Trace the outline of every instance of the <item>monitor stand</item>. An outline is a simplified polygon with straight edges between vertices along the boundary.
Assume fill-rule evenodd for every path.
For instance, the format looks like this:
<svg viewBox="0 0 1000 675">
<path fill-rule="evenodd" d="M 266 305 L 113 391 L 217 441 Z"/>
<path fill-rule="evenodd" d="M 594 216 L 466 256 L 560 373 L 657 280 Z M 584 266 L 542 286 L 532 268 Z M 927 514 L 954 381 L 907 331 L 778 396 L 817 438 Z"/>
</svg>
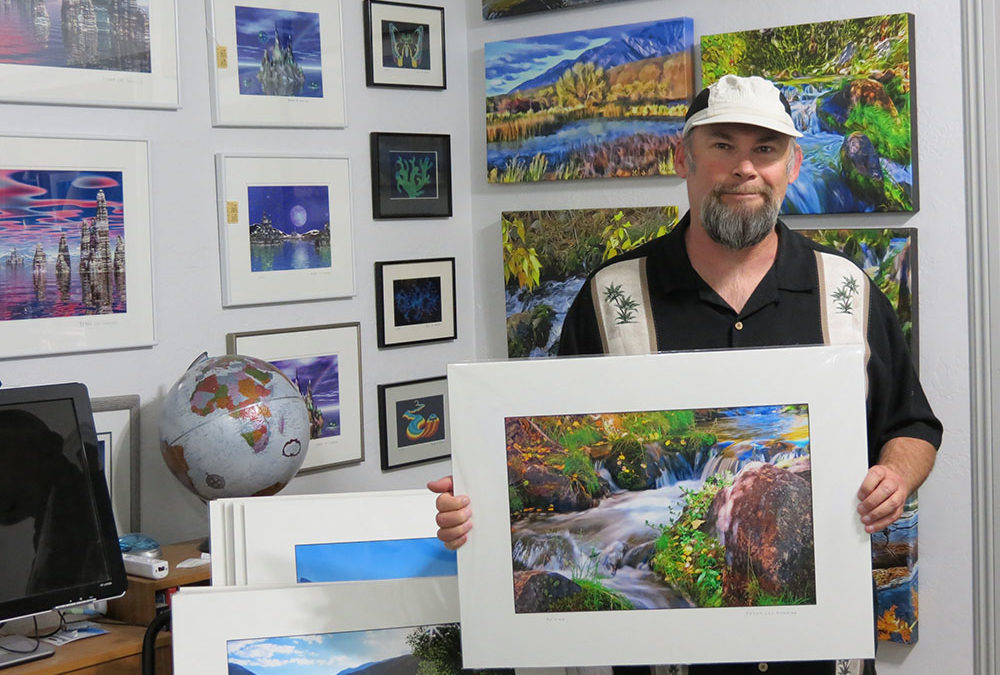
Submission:
<svg viewBox="0 0 1000 675">
<path fill-rule="evenodd" d="M 41 642 L 34 638 L 30 638 L 18 635 L 0 636 L 0 669 L 35 660 L 52 656 L 56 650 L 52 646 Z"/>
</svg>

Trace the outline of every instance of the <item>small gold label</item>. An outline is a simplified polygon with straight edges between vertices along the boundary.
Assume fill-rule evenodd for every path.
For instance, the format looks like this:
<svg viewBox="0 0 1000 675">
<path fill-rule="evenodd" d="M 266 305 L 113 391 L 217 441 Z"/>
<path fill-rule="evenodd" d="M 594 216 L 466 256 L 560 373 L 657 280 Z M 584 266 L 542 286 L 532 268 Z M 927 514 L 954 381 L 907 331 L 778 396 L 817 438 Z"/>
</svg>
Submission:
<svg viewBox="0 0 1000 675">
<path fill-rule="evenodd" d="M 227 201 L 226 205 L 227 221 L 228 224 L 237 224 L 239 220 L 239 216 L 238 201 Z"/>
<path fill-rule="evenodd" d="M 226 46 L 218 45 L 216 49 L 217 69 L 224 69 L 228 68 L 228 55 Z"/>
</svg>

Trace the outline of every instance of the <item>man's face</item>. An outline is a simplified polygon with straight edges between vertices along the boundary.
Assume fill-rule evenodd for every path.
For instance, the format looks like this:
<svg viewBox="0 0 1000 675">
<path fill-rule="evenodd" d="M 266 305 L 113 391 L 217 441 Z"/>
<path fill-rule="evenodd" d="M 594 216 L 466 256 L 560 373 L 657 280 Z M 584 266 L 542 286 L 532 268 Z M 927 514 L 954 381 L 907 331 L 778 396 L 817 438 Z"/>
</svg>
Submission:
<svg viewBox="0 0 1000 675">
<path fill-rule="evenodd" d="M 802 159 L 801 150 L 786 135 L 760 127 L 742 124 L 712 124 L 694 128 L 689 147 L 681 150 L 676 159 L 677 174 L 687 179 L 688 195 L 693 216 L 714 241 L 734 250 L 747 248 L 761 241 L 772 231 L 789 182 L 797 178 Z"/>
</svg>

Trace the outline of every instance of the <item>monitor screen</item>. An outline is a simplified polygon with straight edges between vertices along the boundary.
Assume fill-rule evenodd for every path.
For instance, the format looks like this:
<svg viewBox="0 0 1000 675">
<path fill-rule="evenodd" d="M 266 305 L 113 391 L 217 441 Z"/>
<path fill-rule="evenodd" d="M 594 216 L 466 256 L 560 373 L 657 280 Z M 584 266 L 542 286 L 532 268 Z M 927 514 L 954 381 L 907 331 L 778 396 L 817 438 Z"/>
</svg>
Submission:
<svg viewBox="0 0 1000 675">
<path fill-rule="evenodd" d="M 0 622 L 72 604 L 122 595 L 127 585 L 121 557 L 108 489 L 98 458 L 97 440 L 87 389 L 81 383 L 0 389 L 0 590 Z"/>
</svg>

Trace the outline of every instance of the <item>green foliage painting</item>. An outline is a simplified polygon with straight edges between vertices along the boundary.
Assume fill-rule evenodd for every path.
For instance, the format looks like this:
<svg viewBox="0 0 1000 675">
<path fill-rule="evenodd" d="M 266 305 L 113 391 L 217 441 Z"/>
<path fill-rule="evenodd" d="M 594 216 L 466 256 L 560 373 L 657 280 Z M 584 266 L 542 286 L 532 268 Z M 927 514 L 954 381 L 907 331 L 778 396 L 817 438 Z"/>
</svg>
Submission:
<svg viewBox="0 0 1000 675">
<path fill-rule="evenodd" d="M 508 357 L 550 356 L 556 353 L 564 316 L 587 274 L 603 262 L 637 247 L 668 232 L 678 221 L 678 207 L 668 207 L 508 212 L 502 214 L 502 244 L 507 316 Z M 612 293 L 609 297 L 623 324 L 634 320 L 634 307 L 630 298 Z"/>
<path fill-rule="evenodd" d="M 913 14 L 894 14 L 701 36 L 703 83 L 706 87 L 726 74 L 759 75 L 776 82 L 790 102 L 795 125 L 805 136 L 798 140 L 805 156 L 799 178 L 789 187 L 781 212 L 791 214 L 891 211 L 909 212 L 918 210 L 915 150 L 915 104 L 911 87 L 913 55 Z"/>
</svg>

